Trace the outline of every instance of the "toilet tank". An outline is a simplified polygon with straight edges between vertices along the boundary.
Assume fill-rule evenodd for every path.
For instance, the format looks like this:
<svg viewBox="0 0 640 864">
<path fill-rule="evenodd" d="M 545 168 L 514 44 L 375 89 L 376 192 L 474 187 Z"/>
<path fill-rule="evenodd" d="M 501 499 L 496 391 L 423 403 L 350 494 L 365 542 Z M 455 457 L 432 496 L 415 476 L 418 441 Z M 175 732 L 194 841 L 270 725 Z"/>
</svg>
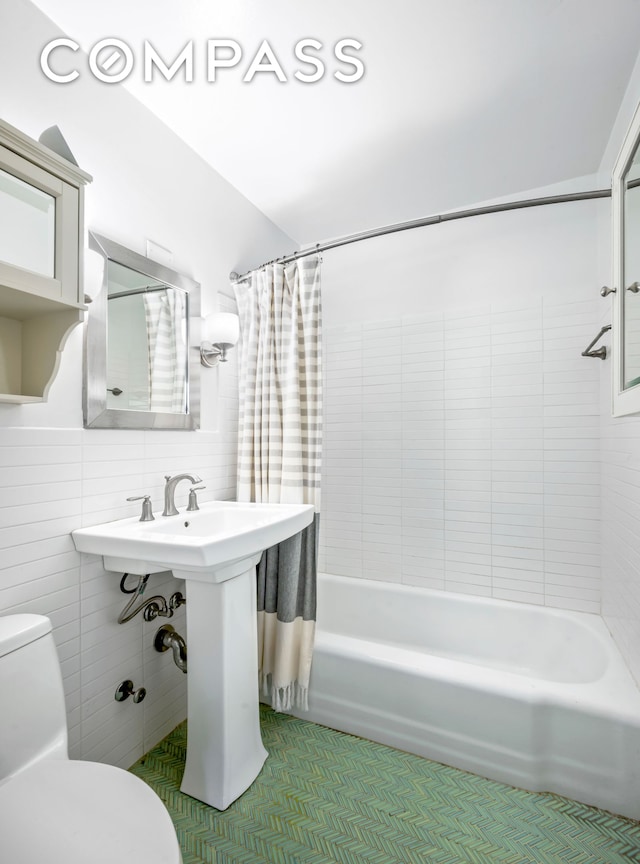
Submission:
<svg viewBox="0 0 640 864">
<path fill-rule="evenodd" d="M 66 716 L 62 678 L 50 620 L 45 616 L 30 614 L 0 616 L 0 691 L 2 695 L 2 707 L 0 711 L 0 782 L 42 758 L 68 758 Z"/>
</svg>

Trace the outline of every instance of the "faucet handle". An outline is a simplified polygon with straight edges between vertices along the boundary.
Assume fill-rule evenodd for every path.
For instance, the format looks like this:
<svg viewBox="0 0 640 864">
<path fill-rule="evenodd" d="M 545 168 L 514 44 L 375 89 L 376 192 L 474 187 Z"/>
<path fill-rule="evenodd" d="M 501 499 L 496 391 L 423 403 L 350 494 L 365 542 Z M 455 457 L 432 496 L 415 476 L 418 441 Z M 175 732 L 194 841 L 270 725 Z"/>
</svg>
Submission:
<svg viewBox="0 0 640 864">
<path fill-rule="evenodd" d="M 207 487 L 203 485 L 199 486 L 191 487 L 189 492 L 188 505 L 186 509 L 188 511 L 194 511 L 200 509 L 198 505 L 196 493 L 197 490 L 205 489 Z"/>
<path fill-rule="evenodd" d="M 150 495 L 144 495 L 142 496 L 133 496 L 126 499 L 128 501 L 134 501 L 143 500 L 141 516 L 139 521 L 154 521 L 155 517 L 153 515 Z"/>
</svg>

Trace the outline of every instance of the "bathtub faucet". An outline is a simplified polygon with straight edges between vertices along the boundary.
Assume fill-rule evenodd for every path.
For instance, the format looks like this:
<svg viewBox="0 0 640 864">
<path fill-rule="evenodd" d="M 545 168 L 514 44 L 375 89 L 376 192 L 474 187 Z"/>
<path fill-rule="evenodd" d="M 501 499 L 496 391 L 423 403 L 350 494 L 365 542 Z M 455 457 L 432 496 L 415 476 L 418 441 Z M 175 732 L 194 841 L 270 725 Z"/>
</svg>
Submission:
<svg viewBox="0 0 640 864">
<path fill-rule="evenodd" d="M 163 516 L 170 516 L 177 515 L 178 511 L 175 505 L 175 490 L 178 483 L 183 480 L 189 480 L 190 483 L 195 484 L 202 482 L 201 478 L 197 475 L 183 473 L 172 476 L 165 474 L 164 505 Z"/>
</svg>

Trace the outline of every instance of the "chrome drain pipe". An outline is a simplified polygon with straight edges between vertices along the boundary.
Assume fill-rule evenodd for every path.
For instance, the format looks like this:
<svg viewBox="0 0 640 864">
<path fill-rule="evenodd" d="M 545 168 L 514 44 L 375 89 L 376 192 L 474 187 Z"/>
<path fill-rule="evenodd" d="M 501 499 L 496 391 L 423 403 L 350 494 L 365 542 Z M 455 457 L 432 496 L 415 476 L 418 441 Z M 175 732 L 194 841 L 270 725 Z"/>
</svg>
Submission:
<svg viewBox="0 0 640 864">
<path fill-rule="evenodd" d="M 184 638 L 179 634 L 175 630 L 172 626 L 167 624 L 160 627 L 155 636 L 154 641 L 154 649 L 159 652 L 164 652 L 170 649 L 172 650 L 174 663 L 183 673 L 187 673 L 187 647 Z"/>
</svg>

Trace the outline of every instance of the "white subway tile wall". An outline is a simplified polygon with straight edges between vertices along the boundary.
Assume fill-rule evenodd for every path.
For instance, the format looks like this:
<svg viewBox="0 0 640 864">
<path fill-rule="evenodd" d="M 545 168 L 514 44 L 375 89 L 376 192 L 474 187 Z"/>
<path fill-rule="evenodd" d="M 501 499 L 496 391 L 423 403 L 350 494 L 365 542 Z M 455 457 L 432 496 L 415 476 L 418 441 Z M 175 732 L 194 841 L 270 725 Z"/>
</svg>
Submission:
<svg viewBox="0 0 640 864">
<path fill-rule="evenodd" d="M 541 298 L 525 305 L 475 307 L 325 329 L 325 414 L 320 569 L 327 572 L 599 613 L 600 609 L 599 486 L 599 362 L 579 356 L 597 328 L 597 304 L 590 302 L 559 303 L 553 298 Z"/>
<path fill-rule="evenodd" d="M 221 372 L 208 371 L 202 385 L 213 388 L 218 377 L 217 431 L 180 432 L 25 428 L 0 428 L 0 614 L 33 612 L 50 616 L 62 667 L 67 707 L 71 756 L 128 767 L 186 717 L 186 677 L 173 663 L 170 652 L 161 654 L 153 650 L 153 636 L 164 619 L 146 623 L 141 615 L 120 626 L 116 618 L 130 598 L 119 591 L 120 574 L 106 573 L 99 558 L 76 553 L 70 533 L 76 527 L 136 515 L 140 504 L 125 502 L 128 495 L 151 494 L 155 509 L 161 509 L 165 474 L 188 470 L 199 473 L 207 487 L 198 494 L 201 501 L 236 497 L 237 377 L 235 354 L 231 352 L 229 361 Z M 184 585 L 168 573 L 151 576 L 145 595 L 161 594 L 168 598 L 176 589 L 185 593 Z M 147 689 L 147 698 L 136 706 L 131 699 L 119 704 L 113 699 L 117 684 L 126 678 Z M 178 632 L 186 634 L 184 606 L 170 620 Z M 187 504 L 188 486 L 181 483 L 176 499 L 180 508 Z M 233 311 L 234 301 L 220 295 L 221 310 Z"/>
<path fill-rule="evenodd" d="M 640 682 L 640 536 L 640 425 L 637 416 L 615 418 L 611 417 L 611 369 L 608 361 L 602 370 L 601 428 L 602 442 L 602 614 L 636 680 Z"/>
</svg>

